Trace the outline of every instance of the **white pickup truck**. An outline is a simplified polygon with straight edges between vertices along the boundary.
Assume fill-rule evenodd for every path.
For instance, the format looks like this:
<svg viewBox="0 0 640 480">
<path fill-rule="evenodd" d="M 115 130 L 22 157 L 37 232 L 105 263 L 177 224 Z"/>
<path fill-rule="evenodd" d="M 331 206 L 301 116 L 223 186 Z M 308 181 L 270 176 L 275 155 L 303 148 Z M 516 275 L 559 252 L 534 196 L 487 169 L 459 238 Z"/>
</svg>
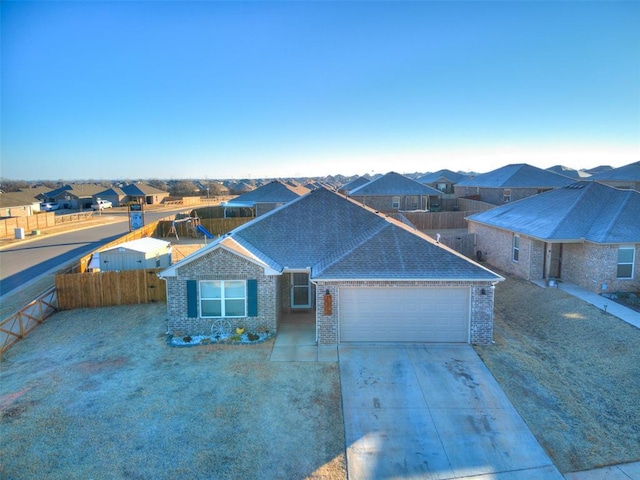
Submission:
<svg viewBox="0 0 640 480">
<path fill-rule="evenodd" d="M 102 210 L 113 207 L 112 202 L 107 200 L 97 200 L 96 203 L 92 204 L 91 208 L 95 211 L 98 210 Z"/>
</svg>

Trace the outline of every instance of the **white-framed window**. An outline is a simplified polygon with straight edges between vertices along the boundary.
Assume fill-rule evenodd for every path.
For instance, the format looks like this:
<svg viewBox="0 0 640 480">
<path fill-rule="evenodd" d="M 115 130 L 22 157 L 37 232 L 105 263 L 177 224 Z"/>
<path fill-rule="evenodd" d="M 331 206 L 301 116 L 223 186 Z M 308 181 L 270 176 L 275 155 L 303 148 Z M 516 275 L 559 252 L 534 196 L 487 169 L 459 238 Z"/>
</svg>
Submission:
<svg viewBox="0 0 640 480">
<path fill-rule="evenodd" d="M 399 209 L 400 207 L 400 196 L 393 196 L 392 199 L 392 204 L 391 208 L 394 209 Z"/>
<path fill-rule="evenodd" d="M 200 294 L 200 311 L 202 317 L 246 317 L 246 300 L 247 296 L 246 281 L 242 280 L 208 280 L 199 282 Z"/>
<path fill-rule="evenodd" d="M 436 188 L 440 191 L 446 193 L 447 193 L 447 183 L 437 183 L 437 184 Z"/>
<path fill-rule="evenodd" d="M 418 196 L 413 195 L 415 196 L 409 196 L 408 199 L 408 210 L 415 210 L 419 208 L 418 197 Z"/>
<path fill-rule="evenodd" d="M 635 247 L 629 246 L 630 247 L 620 246 L 618 250 L 617 269 L 617 278 L 624 279 L 632 279 L 633 277 L 635 256 Z"/>
<path fill-rule="evenodd" d="M 506 202 L 510 202 L 511 200 L 511 189 L 504 189 L 503 192 L 503 201 Z"/>
<path fill-rule="evenodd" d="M 520 241 L 520 237 L 518 235 L 514 235 L 513 238 L 513 253 L 512 258 L 514 262 L 518 262 L 519 260 Z"/>
</svg>

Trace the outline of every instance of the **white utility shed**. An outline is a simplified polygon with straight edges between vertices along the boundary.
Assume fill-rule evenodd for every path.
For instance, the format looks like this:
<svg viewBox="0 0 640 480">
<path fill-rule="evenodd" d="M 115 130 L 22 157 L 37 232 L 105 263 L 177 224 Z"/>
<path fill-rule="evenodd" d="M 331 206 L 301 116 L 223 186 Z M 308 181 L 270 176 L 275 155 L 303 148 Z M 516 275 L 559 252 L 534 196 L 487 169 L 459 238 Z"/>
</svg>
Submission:
<svg viewBox="0 0 640 480">
<path fill-rule="evenodd" d="M 99 252 L 100 271 L 119 271 L 158 268 L 168 268 L 171 264 L 171 256 L 172 250 L 170 242 L 148 237 L 124 243 Z"/>
</svg>

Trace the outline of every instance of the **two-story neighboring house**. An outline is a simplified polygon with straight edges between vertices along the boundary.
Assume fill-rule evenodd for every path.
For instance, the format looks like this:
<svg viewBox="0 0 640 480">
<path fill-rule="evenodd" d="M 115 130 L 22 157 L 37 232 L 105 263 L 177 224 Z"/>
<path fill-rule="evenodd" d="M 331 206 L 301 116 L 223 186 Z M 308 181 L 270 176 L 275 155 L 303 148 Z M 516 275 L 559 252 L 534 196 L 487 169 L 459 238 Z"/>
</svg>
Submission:
<svg viewBox="0 0 640 480">
<path fill-rule="evenodd" d="M 590 179 L 616 188 L 625 189 L 632 189 L 640 192 L 640 161 L 613 169 L 593 175 Z"/>
<path fill-rule="evenodd" d="M 454 194 L 454 185 L 463 180 L 469 178 L 469 176 L 446 169 L 435 172 L 426 174 L 415 180 L 421 183 L 427 185 L 440 191 L 444 194 Z"/>
</svg>

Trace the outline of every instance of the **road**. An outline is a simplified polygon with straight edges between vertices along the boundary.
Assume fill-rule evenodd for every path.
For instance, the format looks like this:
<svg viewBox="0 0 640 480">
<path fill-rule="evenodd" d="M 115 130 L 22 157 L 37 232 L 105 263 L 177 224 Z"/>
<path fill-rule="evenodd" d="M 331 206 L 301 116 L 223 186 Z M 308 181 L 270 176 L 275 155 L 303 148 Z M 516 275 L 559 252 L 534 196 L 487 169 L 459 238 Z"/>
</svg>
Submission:
<svg viewBox="0 0 640 480">
<path fill-rule="evenodd" d="M 48 236 L 18 244 L 0 251 L 0 297 L 50 271 L 59 268 L 108 243 L 129 232 L 128 220 L 126 215 L 112 223 Z M 179 211 L 184 211 L 184 206 L 179 209 L 151 211 L 145 212 L 145 223 L 148 224 Z"/>
</svg>

